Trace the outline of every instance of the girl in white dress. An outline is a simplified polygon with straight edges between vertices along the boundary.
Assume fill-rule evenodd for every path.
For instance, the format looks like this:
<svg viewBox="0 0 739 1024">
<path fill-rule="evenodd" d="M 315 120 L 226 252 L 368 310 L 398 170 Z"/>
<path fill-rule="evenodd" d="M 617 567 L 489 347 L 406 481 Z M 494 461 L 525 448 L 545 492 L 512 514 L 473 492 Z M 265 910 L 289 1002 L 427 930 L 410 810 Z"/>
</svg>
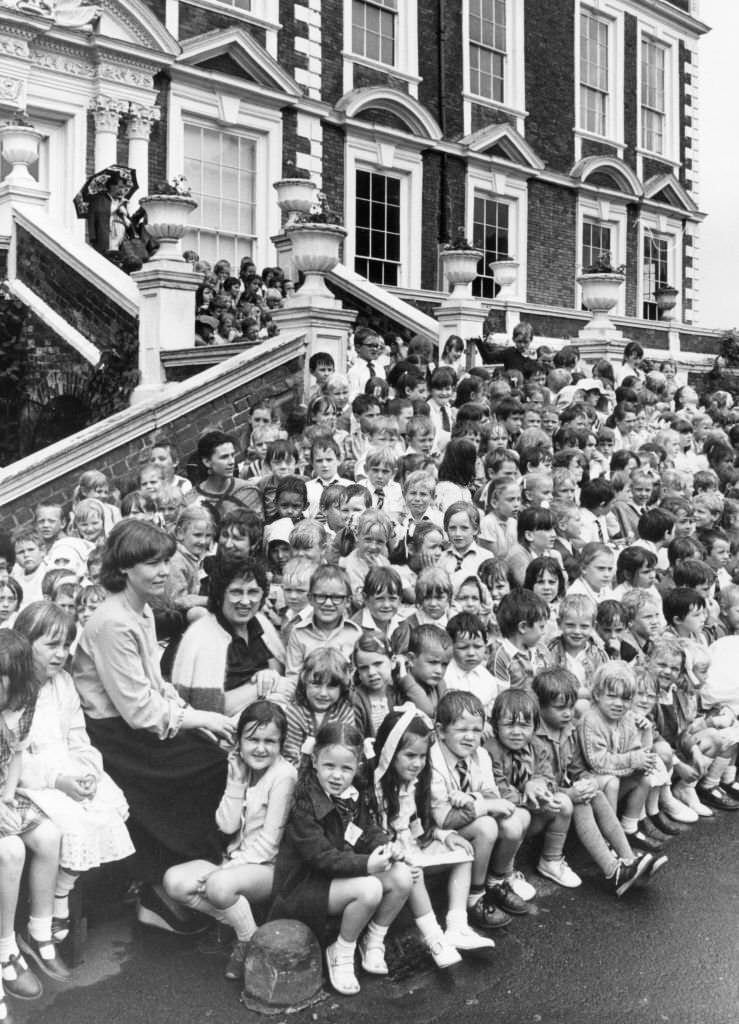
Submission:
<svg viewBox="0 0 739 1024">
<path fill-rule="evenodd" d="M 440 829 L 434 825 L 430 807 L 430 766 L 427 754 L 435 736 L 432 721 L 412 703 L 407 703 L 388 714 L 378 729 L 374 745 L 375 763 L 373 778 L 379 824 L 404 851 L 406 863 L 410 866 L 414 884 L 407 901 L 417 926 L 437 966 L 447 968 L 460 960 L 457 950 L 471 950 L 494 947 L 493 941 L 477 934 L 468 924 L 467 905 L 471 879 L 472 845 L 454 830 Z M 448 912 L 446 918 L 446 931 L 442 931 L 434 913 L 424 879 L 426 870 L 448 870 Z"/>
<path fill-rule="evenodd" d="M 128 806 L 122 792 L 103 770 L 102 755 L 91 745 L 77 693 L 71 676 L 63 670 L 75 632 L 74 619 L 51 602 L 33 602 L 18 617 L 15 628 L 31 645 L 34 672 L 39 689 L 35 712 L 21 767 L 21 785 L 32 800 L 62 832 L 60 865 L 56 883 L 52 933 L 55 942 L 62 942 L 69 929 L 68 899 L 79 874 L 103 863 L 124 859 L 135 852 L 125 822 L 128 816 Z"/>
</svg>

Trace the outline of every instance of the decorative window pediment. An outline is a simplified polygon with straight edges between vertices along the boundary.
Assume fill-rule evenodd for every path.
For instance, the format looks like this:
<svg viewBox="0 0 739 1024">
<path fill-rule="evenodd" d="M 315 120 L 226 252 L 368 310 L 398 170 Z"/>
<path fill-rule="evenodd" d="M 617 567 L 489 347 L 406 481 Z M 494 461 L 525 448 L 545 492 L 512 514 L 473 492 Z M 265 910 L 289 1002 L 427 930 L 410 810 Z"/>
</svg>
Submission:
<svg viewBox="0 0 739 1024">
<path fill-rule="evenodd" d="M 466 147 L 470 153 L 502 160 L 537 171 L 544 169 L 544 163 L 538 156 L 535 151 L 519 132 L 511 124 L 497 124 L 485 127 L 461 139 L 460 143 Z"/>
<path fill-rule="evenodd" d="M 344 114 L 347 119 L 366 120 L 366 113 L 374 109 L 389 114 L 395 119 L 401 122 L 407 133 L 426 140 L 439 141 L 443 135 L 436 120 L 420 102 L 407 94 L 391 88 L 382 86 L 358 88 L 344 95 L 336 105 L 336 110 Z"/>
<path fill-rule="evenodd" d="M 690 195 L 673 174 L 667 173 L 654 176 L 647 180 L 644 187 L 644 198 L 683 210 L 687 213 L 694 214 L 698 213 L 698 207 Z"/>
<path fill-rule="evenodd" d="M 182 52 L 177 63 L 205 70 L 214 70 L 240 78 L 268 90 L 296 97 L 302 96 L 302 90 L 291 75 L 285 72 L 281 66 L 247 31 L 240 27 L 234 27 L 226 31 L 215 30 L 190 38 L 182 43 Z"/>
<path fill-rule="evenodd" d="M 583 184 L 589 184 L 594 187 L 609 188 L 622 193 L 631 198 L 640 198 L 644 193 L 644 188 L 633 170 L 624 162 L 614 157 L 598 156 L 592 156 L 579 160 L 570 171 L 570 176 L 578 180 Z"/>
</svg>

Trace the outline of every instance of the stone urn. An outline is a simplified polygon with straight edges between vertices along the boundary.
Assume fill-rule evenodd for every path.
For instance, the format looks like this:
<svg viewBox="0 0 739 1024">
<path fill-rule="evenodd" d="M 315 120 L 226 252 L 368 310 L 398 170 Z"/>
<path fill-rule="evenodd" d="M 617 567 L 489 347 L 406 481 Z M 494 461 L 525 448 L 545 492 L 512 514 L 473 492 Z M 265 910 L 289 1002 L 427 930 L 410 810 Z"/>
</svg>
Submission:
<svg viewBox="0 0 739 1024">
<path fill-rule="evenodd" d="M 337 265 L 340 259 L 340 246 L 347 233 L 341 225 L 311 222 L 294 224 L 284 230 L 290 240 L 292 247 L 291 253 L 294 267 L 304 275 L 304 280 L 297 293 L 302 297 L 314 296 L 326 299 L 335 299 L 325 284 L 325 275 Z"/>
<path fill-rule="evenodd" d="M 156 194 L 140 198 L 139 204 L 146 214 L 146 230 L 159 244 L 159 248 L 148 261 L 169 260 L 184 262 L 182 255 L 181 241 L 188 227 L 190 215 L 198 206 L 197 202 L 189 196 L 161 194 Z"/>
<path fill-rule="evenodd" d="M 494 298 L 501 299 L 508 299 L 517 297 L 517 284 L 520 262 L 514 258 L 491 261 L 488 265 L 493 274 L 495 283 L 499 290 Z"/>
<path fill-rule="evenodd" d="M 440 252 L 443 273 L 452 288 L 451 297 L 458 299 L 469 298 L 472 294 L 472 284 L 478 275 L 478 264 L 485 254 L 481 251 L 476 249 L 447 249 Z"/>
<path fill-rule="evenodd" d="M 293 225 L 299 215 L 309 214 L 316 200 L 317 187 L 310 178 L 284 178 L 272 184 L 277 193 L 277 202 L 282 212 L 286 217 L 285 228 Z"/>
<path fill-rule="evenodd" d="M 675 319 L 675 315 L 674 311 L 677 303 L 678 290 L 670 285 L 658 286 L 655 290 L 655 300 L 660 316 L 660 321 L 669 322 Z"/>
<path fill-rule="evenodd" d="M 578 276 L 577 281 L 581 288 L 583 305 L 592 313 L 592 317 L 586 329 L 588 335 L 604 337 L 620 336 L 608 315 L 618 302 L 620 288 L 623 286 L 625 278 L 623 274 L 615 272 L 607 273 L 588 273 Z"/>
<path fill-rule="evenodd" d="M 38 160 L 40 144 L 45 134 L 31 125 L 13 124 L 0 124 L 0 149 L 3 158 L 12 165 L 11 169 L 4 179 L 6 183 L 18 185 L 30 185 L 37 186 L 37 182 L 27 168 Z"/>
</svg>

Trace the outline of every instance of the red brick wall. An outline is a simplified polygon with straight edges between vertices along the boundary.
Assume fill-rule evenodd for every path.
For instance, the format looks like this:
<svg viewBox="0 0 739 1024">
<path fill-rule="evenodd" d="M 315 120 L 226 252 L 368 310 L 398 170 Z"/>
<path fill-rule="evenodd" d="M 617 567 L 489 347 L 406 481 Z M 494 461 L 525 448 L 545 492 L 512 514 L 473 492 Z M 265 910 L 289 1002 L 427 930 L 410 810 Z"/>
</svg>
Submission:
<svg viewBox="0 0 739 1024">
<path fill-rule="evenodd" d="M 302 383 L 302 359 L 294 361 L 273 370 L 246 388 L 242 387 L 211 402 L 167 426 L 166 431 L 174 440 L 183 457 L 195 448 L 198 436 L 207 429 L 220 429 L 234 434 L 240 442 L 247 426 L 249 409 L 257 402 L 269 397 L 277 407 L 293 400 L 295 383 Z M 111 448 L 105 456 L 94 460 L 17 500 L 4 503 L 0 523 L 0 531 L 11 531 L 15 526 L 31 521 L 33 508 L 41 501 L 65 503 L 69 501 L 81 473 L 93 469 L 103 471 L 113 480 L 123 484 L 135 473 L 148 440 L 144 437 Z"/>
<path fill-rule="evenodd" d="M 167 165 L 168 108 L 170 85 L 170 77 L 164 72 L 157 75 L 154 80 L 154 84 L 158 91 L 156 100 L 156 104 L 160 110 L 160 120 L 153 123 L 151 127 L 149 147 L 149 181 L 150 185 L 168 180 Z"/>
<path fill-rule="evenodd" d="M 419 86 L 419 99 L 435 117 L 441 126 L 446 138 L 457 139 L 463 135 L 463 110 L 462 101 L 463 79 L 462 40 L 462 5 L 454 0 L 431 4 L 418 3 L 419 74 L 422 80 Z"/>
<path fill-rule="evenodd" d="M 574 54 L 574 4 L 564 3 L 559 0 L 537 0 L 534 5 L 526 5 L 525 53 L 526 71 L 526 102 L 529 113 L 526 124 L 527 141 L 551 169 L 567 173 L 574 162 L 573 128 L 574 124 L 574 91 L 572 77 Z M 529 223 L 535 229 L 536 220 L 530 216 Z"/>
<path fill-rule="evenodd" d="M 260 45 L 264 46 L 266 41 L 266 30 L 241 21 L 236 22 L 230 14 L 206 9 L 189 4 L 185 2 L 180 2 L 179 39 L 184 40 L 208 31 L 228 29 L 235 24 L 254 37 Z"/>
<path fill-rule="evenodd" d="M 636 169 L 636 153 L 639 111 L 639 98 L 637 92 L 637 62 L 639 58 L 637 43 L 637 20 L 633 15 L 626 13 L 624 21 L 624 139 L 626 145 L 624 160 L 632 169 Z"/>
<path fill-rule="evenodd" d="M 22 227 L 17 228 L 17 277 L 85 337 L 102 350 L 111 346 L 120 332 L 138 334 L 138 320 L 111 301 L 109 297 L 96 290 L 94 286 Z"/>
<path fill-rule="evenodd" d="M 345 167 L 344 145 L 345 141 L 344 132 L 340 127 L 324 123 L 323 128 L 323 188 L 331 208 L 336 211 L 344 211 Z"/>
<path fill-rule="evenodd" d="M 322 100 L 334 105 L 343 95 L 343 60 L 341 56 L 344 46 L 343 0 L 323 0 L 322 9 Z"/>
<path fill-rule="evenodd" d="M 573 255 L 576 251 L 576 197 L 573 191 L 544 182 L 531 180 L 529 184 L 528 243 L 528 301 L 553 304 L 572 308 L 575 300 L 575 286 L 573 270 Z"/>
</svg>

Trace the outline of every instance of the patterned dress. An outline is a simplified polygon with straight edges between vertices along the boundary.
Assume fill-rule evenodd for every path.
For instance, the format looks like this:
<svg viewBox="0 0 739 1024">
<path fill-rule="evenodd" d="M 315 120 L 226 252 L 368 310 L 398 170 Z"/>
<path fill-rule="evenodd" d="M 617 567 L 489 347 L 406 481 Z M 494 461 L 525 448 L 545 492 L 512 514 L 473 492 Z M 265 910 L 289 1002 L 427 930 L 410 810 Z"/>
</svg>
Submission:
<svg viewBox="0 0 739 1024">
<path fill-rule="evenodd" d="M 28 739 L 36 704 L 36 700 L 21 709 L 17 710 L 4 709 L 0 711 L 0 790 L 4 786 L 7 779 L 10 765 L 15 755 L 28 747 Z M 13 835 L 22 835 L 30 831 L 44 820 L 44 816 L 39 809 L 24 792 L 16 789 L 14 809 L 18 818 L 15 826 L 8 824 L 0 824 L 0 839 Z"/>
</svg>

